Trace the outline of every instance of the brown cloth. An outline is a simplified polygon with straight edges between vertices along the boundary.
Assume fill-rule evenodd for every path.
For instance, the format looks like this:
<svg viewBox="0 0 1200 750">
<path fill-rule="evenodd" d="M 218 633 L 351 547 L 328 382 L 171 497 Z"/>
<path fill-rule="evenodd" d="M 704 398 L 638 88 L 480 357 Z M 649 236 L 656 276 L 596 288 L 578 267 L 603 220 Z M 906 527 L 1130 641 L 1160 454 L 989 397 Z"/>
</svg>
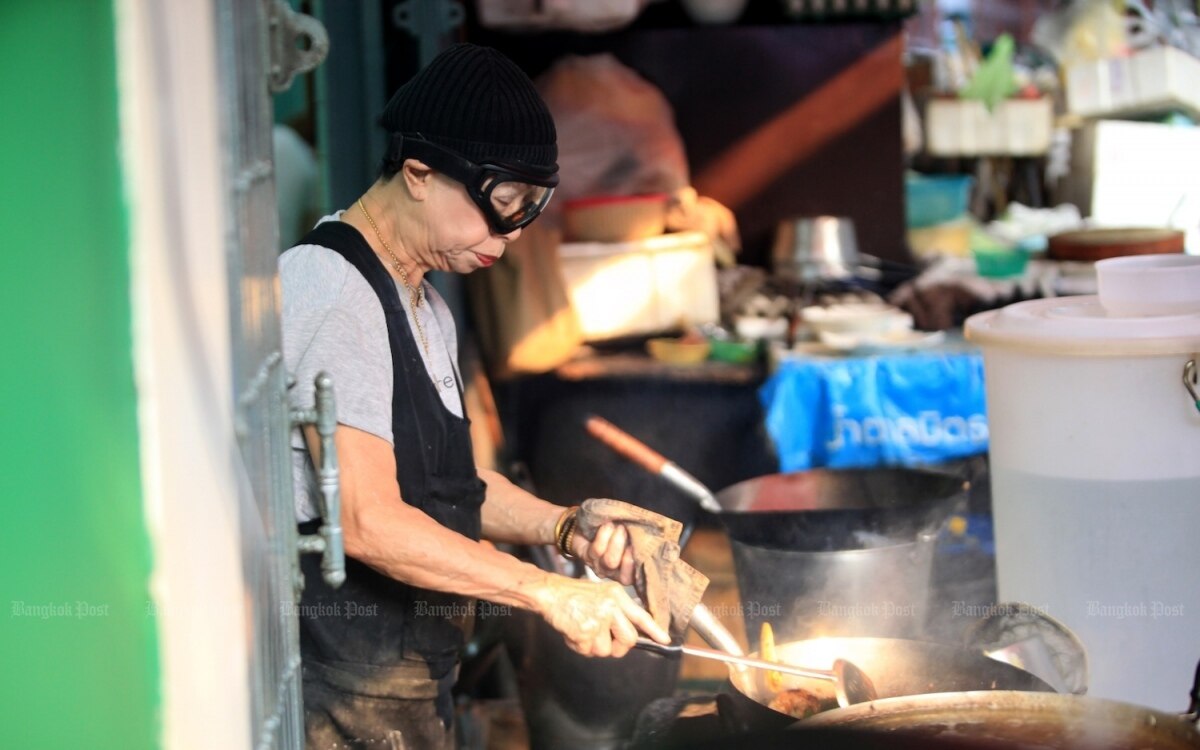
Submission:
<svg viewBox="0 0 1200 750">
<path fill-rule="evenodd" d="M 590 540 L 606 522 L 622 523 L 628 529 L 634 562 L 634 587 L 657 624 L 668 630 L 674 640 L 683 639 L 694 611 L 709 583 L 709 578 L 679 558 L 680 548 L 678 543 L 683 527 L 680 522 L 626 502 L 610 499 L 589 499 L 583 503 L 578 514 L 576 530 Z"/>
</svg>

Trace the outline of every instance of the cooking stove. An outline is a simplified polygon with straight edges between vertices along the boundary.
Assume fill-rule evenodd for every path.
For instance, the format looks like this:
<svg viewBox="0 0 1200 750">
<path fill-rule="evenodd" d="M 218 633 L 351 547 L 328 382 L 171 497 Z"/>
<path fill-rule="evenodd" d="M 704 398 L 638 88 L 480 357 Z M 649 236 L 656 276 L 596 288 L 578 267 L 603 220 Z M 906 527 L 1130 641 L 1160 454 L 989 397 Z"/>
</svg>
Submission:
<svg viewBox="0 0 1200 750">
<path fill-rule="evenodd" d="M 784 721 L 773 727 L 749 726 L 734 697 L 725 691 L 712 694 L 665 698 L 652 702 L 640 715 L 633 736 L 622 750 L 772 750 L 776 748 L 836 750 L 940 750 L 944 748 L 960 748 L 968 750 L 1003 747 L 996 744 L 963 740 L 939 741 L 935 738 L 899 736 L 891 733 L 855 731 L 807 727 Z"/>
</svg>

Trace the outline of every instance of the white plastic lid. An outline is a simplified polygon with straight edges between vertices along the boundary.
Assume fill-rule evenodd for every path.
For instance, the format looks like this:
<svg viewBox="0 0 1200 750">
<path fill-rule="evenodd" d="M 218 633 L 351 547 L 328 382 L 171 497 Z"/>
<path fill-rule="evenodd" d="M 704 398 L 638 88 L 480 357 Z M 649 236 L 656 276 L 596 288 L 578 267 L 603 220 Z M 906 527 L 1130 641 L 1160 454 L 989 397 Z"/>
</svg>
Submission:
<svg viewBox="0 0 1200 750">
<path fill-rule="evenodd" d="M 1056 298 L 1026 301 L 970 317 L 964 326 L 967 339 L 980 344 L 1014 347 L 1064 355 L 1091 356 L 1172 355 L 1200 352 L 1200 257 L 1176 255 L 1153 255 L 1116 258 L 1096 263 L 1100 295 Z"/>
<path fill-rule="evenodd" d="M 964 324 L 967 340 L 986 346 L 1007 346 L 1069 356 L 1122 356 L 1187 354 L 1200 352 L 1200 313 L 1168 316 L 1114 317 L 1100 304 L 1099 296 L 1079 296 L 1026 301 L 972 316 Z"/>
</svg>

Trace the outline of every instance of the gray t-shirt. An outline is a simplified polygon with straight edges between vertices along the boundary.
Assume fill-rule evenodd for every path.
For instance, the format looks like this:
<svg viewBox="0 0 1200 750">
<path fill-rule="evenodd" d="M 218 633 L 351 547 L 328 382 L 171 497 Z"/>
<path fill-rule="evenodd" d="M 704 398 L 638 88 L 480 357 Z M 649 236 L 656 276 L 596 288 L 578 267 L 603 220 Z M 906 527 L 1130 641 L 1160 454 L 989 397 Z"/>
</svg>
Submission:
<svg viewBox="0 0 1200 750">
<path fill-rule="evenodd" d="M 283 355 L 286 368 L 296 381 L 289 393 L 290 408 L 313 408 L 315 378 L 322 370 L 332 375 L 338 422 L 378 436 L 394 444 L 391 426 L 393 369 L 383 308 L 369 283 L 349 262 L 333 250 L 317 245 L 298 245 L 281 254 L 279 261 L 282 296 Z M 426 302 L 417 309 L 430 349 L 421 353 L 426 369 L 447 410 L 461 417 L 464 409 L 458 392 L 457 341 L 453 318 L 446 304 L 431 284 L 422 281 Z M 319 517 L 319 491 L 313 464 L 299 427 L 292 429 L 291 440 L 297 521 L 304 521 Z M 407 312 L 418 350 L 422 349 L 419 336 L 411 322 L 413 312 L 407 291 L 398 284 L 398 294 Z M 320 221 L 338 220 L 340 212 Z"/>
</svg>

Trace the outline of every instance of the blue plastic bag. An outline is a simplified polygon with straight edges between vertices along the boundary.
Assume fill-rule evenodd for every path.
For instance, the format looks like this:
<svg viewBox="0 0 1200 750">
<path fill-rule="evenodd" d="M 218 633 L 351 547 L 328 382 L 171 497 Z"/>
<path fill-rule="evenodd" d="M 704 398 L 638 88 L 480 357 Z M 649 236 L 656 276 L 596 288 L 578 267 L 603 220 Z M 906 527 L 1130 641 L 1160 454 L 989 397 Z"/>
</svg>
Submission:
<svg viewBox="0 0 1200 750">
<path fill-rule="evenodd" d="M 988 441 L 982 356 L 976 353 L 944 353 L 835 360 L 801 360 L 784 362 L 762 388 L 759 395 L 766 412 L 766 426 L 778 452 L 782 472 L 821 467 L 838 468 L 930 464 L 986 452 Z"/>
</svg>

